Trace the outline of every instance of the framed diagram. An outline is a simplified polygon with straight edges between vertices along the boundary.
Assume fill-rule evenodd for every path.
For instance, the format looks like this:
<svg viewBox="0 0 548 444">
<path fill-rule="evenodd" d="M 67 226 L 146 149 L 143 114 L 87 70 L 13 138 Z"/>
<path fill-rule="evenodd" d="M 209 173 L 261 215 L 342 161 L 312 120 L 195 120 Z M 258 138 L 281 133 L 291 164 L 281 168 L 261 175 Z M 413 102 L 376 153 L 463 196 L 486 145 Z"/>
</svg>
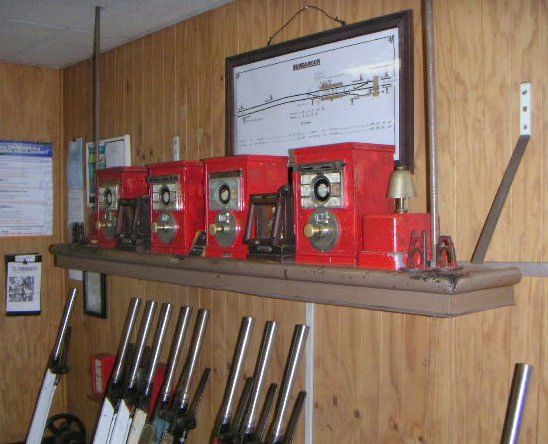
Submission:
<svg viewBox="0 0 548 444">
<path fill-rule="evenodd" d="M 286 155 L 289 149 L 345 142 L 363 142 L 395 145 L 395 162 L 413 170 L 413 66 L 412 11 L 408 10 L 343 27 L 227 58 L 226 63 L 227 95 L 226 110 L 227 154 L 261 154 Z"/>
</svg>

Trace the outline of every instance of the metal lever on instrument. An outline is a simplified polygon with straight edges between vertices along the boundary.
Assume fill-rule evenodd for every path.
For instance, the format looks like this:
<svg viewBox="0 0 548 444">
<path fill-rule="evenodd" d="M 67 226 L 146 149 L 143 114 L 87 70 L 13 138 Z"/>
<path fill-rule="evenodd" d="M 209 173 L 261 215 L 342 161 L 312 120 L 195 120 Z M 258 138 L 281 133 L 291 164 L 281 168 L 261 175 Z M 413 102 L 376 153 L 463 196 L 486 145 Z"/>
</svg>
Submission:
<svg viewBox="0 0 548 444">
<path fill-rule="evenodd" d="M 284 444 L 291 444 L 293 440 L 296 430 L 298 422 L 304 403 L 306 396 L 306 391 L 300 391 L 295 402 L 292 413 L 291 413 L 282 442 Z"/>
<path fill-rule="evenodd" d="M 182 351 L 184 341 L 190 320 L 192 311 L 192 307 L 188 306 L 183 306 L 180 310 L 178 321 L 172 343 L 168 360 L 168 367 L 166 373 L 166 375 L 158 401 L 159 406 L 167 405 L 169 402 L 172 390 L 173 381 L 180 355 Z"/>
<path fill-rule="evenodd" d="M 70 336 L 70 331 L 69 322 L 77 293 L 77 289 L 72 289 L 69 297 L 65 305 L 64 312 L 60 324 L 57 337 L 49 360 L 49 364 L 46 370 L 34 412 L 26 442 L 28 444 L 41 443 L 54 396 L 62 374 L 68 371 L 66 363 L 69 348 Z"/>
<path fill-rule="evenodd" d="M 533 368 L 532 365 L 525 363 L 517 363 L 515 366 L 514 375 L 511 393 L 502 437 L 501 444 L 517 444 L 519 440 L 520 429 L 525 409 L 530 379 Z"/>
<path fill-rule="evenodd" d="M 271 383 L 267 391 L 259 419 L 256 427 L 255 434 L 255 438 L 258 442 L 262 443 L 265 435 L 269 417 L 273 407 L 277 390 L 277 384 Z"/>
<path fill-rule="evenodd" d="M 136 388 L 138 373 L 144 353 L 147 341 L 157 304 L 154 300 L 149 300 L 146 304 L 138 335 L 137 342 L 135 346 L 133 363 L 130 370 L 127 387 L 128 390 L 132 390 Z"/>
<path fill-rule="evenodd" d="M 242 425 L 245 413 L 249 405 L 254 379 L 253 377 L 248 377 L 245 381 L 240 398 L 233 417 L 230 427 L 231 435 L 233 432 L 236 437 L 238 431 Z"/>
<path fill-rule="evenodd" d="M 310 328 L 305 325 L 299 324 L 295 326 L 291 345 L 285 368 L 279 395 L 277 402 L 273 421 L 271 425 L 267 440 L 268 444 L 278 444 L 282 442 L 284 431 L 284 421 L 292 389 L 300 360 L 304 351 L 306 340 Z"/>
<path fill-rule="evenodd" d="M 69 333 L 69 323 L 74 304 L 77 294 L 77 289 L 73 288 L 65 305 L 63 314 L 60 323 L 57 335 L 51 355 L 49 368 L 56 374 L 67 373 L 66 365 L 62 365 L 66 362 L 66 356 L 68 352 L 68 346 L 67 348 Z"/>
<path fill-rule="evenodd" d="M 115 366 L 111 377 L 110 384 L 111 387 L 121 385 L 123 376 L 125 364 L 131 338 L 136 322 L 141 303 L 141 299 L 133 297 L 130 301 L 126 316 L 125 323 L 117 354 Z"/>
<path fill-rule="evenodd" d="M 258 355 L 253 377 L 253 383 L 248 407 L 245 414 L 241 435 L 245 437 L 254 434 L 257 423 L 259 406 L 259 401 L 261 396 L 261 392 L 274 343 L 277 324 L 273 321 L 266 321 L 261 346 Z"/>
<path fill-rule="evenodd" d="M 205 390 L 208 381 L 211 373 L 211 368 L 206 368 L 203 372 L 192 400 L 186 412 L 185 412 L 174 419 L 170 428 L 170 435 L 174 437 L 174 442 L 178 442 L 180 444 L 184 444 L 190 431 L 195 429 L 197 424 L 197 412 Z"/>
<path fill-rule="evenodd" d="M 254 324 L 254 318 L 250 317 L 244 317 L 241 322 L 239 333 L 228 377 L 224 395 L 219 414 L 214 430 L 213 435 L 217 437 L 229 429 L 231 421 L 235 399 L 235 393 L 237 389 L 238 383 L 242 370 L 250 340 Z"/>
<path fill-rule="evenodd" d="M 178 393 L 177 406 L 180 411 L 185 411 L 188 406 L 190 395 L 190 387 L 198 359 L 205 335 L 209 316 L 209 311 L 205 309 L 199 309 L 197 315 L 190 347 L 180 380 Z"/>
<path fill-rule="evenodd" d="M 149 365 L 146 376 L 146 381 L 142 398 L 144 400 L 148 403 L 152 390 L 157 366 L 161 353 L 171 314 L 172 305 L 168 303 L 162 304 L 154 339 Z"/>
</svg>

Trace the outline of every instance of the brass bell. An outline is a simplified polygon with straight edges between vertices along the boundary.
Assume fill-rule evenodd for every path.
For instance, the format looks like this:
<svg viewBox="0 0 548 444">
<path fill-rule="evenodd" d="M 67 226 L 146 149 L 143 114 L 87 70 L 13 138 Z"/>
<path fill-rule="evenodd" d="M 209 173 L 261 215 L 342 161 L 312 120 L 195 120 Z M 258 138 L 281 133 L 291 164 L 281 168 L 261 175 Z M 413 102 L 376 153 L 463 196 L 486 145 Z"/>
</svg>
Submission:
<svg viewBox="0 0 548 444">
<path fill-rule="evenodd" d="M 391 177 L 387 194 L 387 197 L 395 199 L 396 207 L 396 213 L 408 213 L 407 199 L 416 197 L 416 191 L 411 172 L 403 166 L 397 166 L 393 172 Z"/>
</svg>

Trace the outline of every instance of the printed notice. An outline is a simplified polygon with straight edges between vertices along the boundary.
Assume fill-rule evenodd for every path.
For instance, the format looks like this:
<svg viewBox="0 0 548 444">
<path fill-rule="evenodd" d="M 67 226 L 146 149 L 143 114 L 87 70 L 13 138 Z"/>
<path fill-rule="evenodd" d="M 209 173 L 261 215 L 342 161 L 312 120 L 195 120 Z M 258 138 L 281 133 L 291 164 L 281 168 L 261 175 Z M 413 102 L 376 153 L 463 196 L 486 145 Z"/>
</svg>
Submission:
<svg viewBox="0 0 548 444">
<path fill-rule="evenodd" d="M 5 256 L 6 270 L 6 313 L 9 315 L 26 314 L 39 314 L 41 310 L 41 274 L 42 256 L 38 254 L 27 254 L 23 255 L 9 255 Z"/>
<path fill-rule="evenodd" d="M 53 200 L 52 179 L 52 144 L 45 143 L 6 141 L 0 141 L 0 236 L 47 236 L 52 235 Z"/>
</svg>

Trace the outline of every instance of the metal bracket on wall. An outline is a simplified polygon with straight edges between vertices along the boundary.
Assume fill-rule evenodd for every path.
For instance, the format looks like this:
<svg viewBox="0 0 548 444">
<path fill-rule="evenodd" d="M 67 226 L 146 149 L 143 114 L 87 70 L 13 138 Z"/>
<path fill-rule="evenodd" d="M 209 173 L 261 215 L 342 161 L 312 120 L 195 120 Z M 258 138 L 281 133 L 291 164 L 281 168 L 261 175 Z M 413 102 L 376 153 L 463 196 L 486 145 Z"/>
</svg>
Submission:
<svg viewBox="0 0 548 444">
<path fill-rule="evenodd" d="M 522 159 L 529 141 L 531 132 L 531 83 L 525 83 L 520 85 L 520 135 L 516 143 L 515 147 L 504 174 L 486 219 L 471 259 L 471 263 L 476 264 L 483 264 L 488 249 L 510 190 L 512 184 Z"/>
</svg>

